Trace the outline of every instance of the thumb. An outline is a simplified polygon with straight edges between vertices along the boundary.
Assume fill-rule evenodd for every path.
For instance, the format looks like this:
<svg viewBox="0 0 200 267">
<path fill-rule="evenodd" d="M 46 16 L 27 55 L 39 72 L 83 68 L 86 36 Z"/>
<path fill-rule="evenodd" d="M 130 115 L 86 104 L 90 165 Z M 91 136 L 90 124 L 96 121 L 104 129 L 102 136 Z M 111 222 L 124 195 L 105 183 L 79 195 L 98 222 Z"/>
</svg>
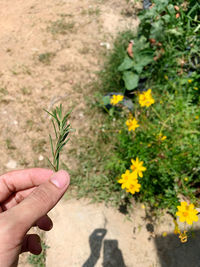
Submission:
<svg viewBox="0 0 200 267">
<path fill-rule="evenodd" d="M 32 226 L 37 220 L 49 212 L 57 203 L 63 195 L 69 186 L 70 180 L 69 174 L 65 171 L 61 170 L 61 171 L 55 173 L 51 176 L 50 180 L 38 186 L 29 196 L 16 206 L 9 210 L 7 212 L 13 227 L 18 229 L 19 235 L 23 237 L 24 235 Z"/>
</svg>

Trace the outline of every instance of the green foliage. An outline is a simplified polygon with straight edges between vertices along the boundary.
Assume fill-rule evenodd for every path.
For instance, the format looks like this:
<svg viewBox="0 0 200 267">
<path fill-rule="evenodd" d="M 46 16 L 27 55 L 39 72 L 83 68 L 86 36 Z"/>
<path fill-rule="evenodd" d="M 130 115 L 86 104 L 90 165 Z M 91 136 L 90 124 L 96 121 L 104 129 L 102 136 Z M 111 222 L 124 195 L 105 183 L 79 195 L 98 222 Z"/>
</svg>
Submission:
<svg viewBox="0 0 200 267">
<path fill-rule="evenodd" d="M 102 92 L 106 92 L 121 91 L 124 87 L 124 83 L 122 79 L 122 75 L 118 70 L 119 65 L 121 64 L 126 54 L 127 43 L 134 37 L 134 33 L 131 31 L 125 31 L 127 32 L 123 32 L 119 33 L 115 41 L 114 42 L 114 48 L 112 52 L 106 55 L 107 56 L 107 60 L 106 60 L 104 69 L 100 72 L 99 73 L 99 77 L 101 81 L 101 85 L 100 89 Z"/>
<path fill-rule="evenodd" d="M 68 32 L 73 32 L 74 30 L 75 23 L 72 21 L 68 21 L 68 22 L 63 18 L 60 19 L 50 23 L 52 24 L 46 29 L 54 35 L 59 34 L 64 35 L 70 33 Z"/>
<path fill-rule="evenodd" d="M 118 69 L 118 70 L 122 72 L 122 77 L 124 81 L 124 85 L 127 90 L 136 89 L 140 78 L 146 78 L 152 84 L 152 79 L 161 81 L 163 74 L 164 73 L 170 77 L 181 74 L 186 77 L 191 71 L 196 71 L 199 69 L 200 59 L 200 55 L 199 51 L 200 41 L 198 35 L 200 32 L 199 16 L 200 4 L 196 1 L 193 6 L 191 3 L 171 0 L 167 1 L 154 0 L 153 3 L 152 8 L 141 11 L 139 15 L 140 23 L 138 31 L 138 35 L 134 38 L 134 43 L 132 48 L 133 58 L 131 58 L 127 55 L 125 55 L 124 59 Z M 135 78 L 133 80 L 133 74 Z"/>
<path fill-rule="evenodd" d="M 55 56 L 55 53 L 51 52 L 46 52 L 48 53 L 44 53 L 40 54 L 38 58 L 40 62 L 41 62 L 46 65 L 50 65 L 51 61 Z"/>
<path fill-rule="evenodd" d="M 51 113 L 46 110 L 45 110 L 53 119 L 51 120 L 54 130 L 56 140 L 54 146 L 53 141 L 53 140 L 50 134 L 49 136 L 50 140 L 51 150 L 53 158 L 53 159 L 52 163 L 48 158 L 48 161 L 56 173 L 59 169 L 59 163 L 60 153 L 63 148 L 67 143 L 70 140 L 66 138 L 68 137 L 70 130 L 71 132 L 70 124 L 67 124 L 69 115 L 70 115 L 70 112 L 69 112 L 63 116 L 62 105 L 59 105 L 61 106 L 55 108 Z"/>
<path fill-rule="evenodd" d="M 147 201 L 152 205 L 158 205 L 161 207 L 169 207 L 173 212 L 178 202 L 179 193 L 195 199 L 195 194 L 199 192 L 196 187 L 200 181 L 200 168 L 199 161 L 200 141 L 199 107 L 191 103 L 190 97 L 184 97 L 181 91 L 175 95 L 172 95 L 167 92 L 163 95 L 157 94 L 156 98 L 156 102 L 153 106 L 146 110 L 141 108 L 138 103 L 135 106 L 135 116 L 137 116 L 140 126 L 134 133 L 128 132 L 123 122 L 119 122 L 122 131 L 117 136 L 117 140 L 115 144 L 115 148 L 114 155 L 110 158 L 109 167 L 113 176 L 120 176 L 123 172 L 130 167 L 132 158 L 134 159 L 137 157 L 142 160 L 147 168 L 143 178 L 140 181 L 142 186 L 141 191 L 137 197 L 142 201 Z M 167 137 L 164 141 L 159 138 L 160 133 Z M 183 180 L 187 177 L 187 181 Z"/>
<path fill-rule="evenodd" d="M 140 179 L 141 189 L 139 193 L 134 195 L 137 200 L 147 202 L 153 207 L 166 207 L 174 214 L 181 195 L 196 203 L 199 195 L 200 171 L 199 157 L 200 145 L 200 125 L 199 120 L 200 90 L 199 86 L 200 76 L 199 70 L 200 58 L 199 48 L 200 42 L 199 35 L 200 31 L 199 16 L 200 4 L 196 1 L 154 0 L 151 8 L 140 12 L 140 23 L 137 35 L 129 33 L 122 33 L 117 38 L 113 52 L 109 56 L 108 63 L 101 75 L 103 90 L 127 92 L 134 91 L 132 99 L 134 103 L 134 111 L 133 116 L 138 120 L 140 127 L 133 132 L 129 132 L 125 123 L 128 118 L 128 111 L 112 107 L 108 112 L 110 119 L 110 125 L 106 124 L 107 132 L 106 143 L 112 146 L 103 165 L 108 180 L 107 189 L 111 191 L 112 185 L 116 194 L 118 190 L 123 193 L 119 198 L 119 204 L 122 199 L 131 199 L 132 195 L 123 191 L 117 181 L 124 172 L 131 167 L 131 159 L 138 157 L 140 161 L 144 161 L 144 165 L 147 169 L 144 173 L 144 177 Z M 150 108 L 144 108 L 139 105 L 137 96 L 141 89 L 145 90 L 151 88 L 155 102 Z M 131 38 L 134 42 L 132 47 L 133 59 L 128 55 L 126 49 Z M 108 104 L 109 97 L 103 97 L 104 106 Z M 141 80 L 145 80 L 144 88 L 139 87 Z"/>
</svg>

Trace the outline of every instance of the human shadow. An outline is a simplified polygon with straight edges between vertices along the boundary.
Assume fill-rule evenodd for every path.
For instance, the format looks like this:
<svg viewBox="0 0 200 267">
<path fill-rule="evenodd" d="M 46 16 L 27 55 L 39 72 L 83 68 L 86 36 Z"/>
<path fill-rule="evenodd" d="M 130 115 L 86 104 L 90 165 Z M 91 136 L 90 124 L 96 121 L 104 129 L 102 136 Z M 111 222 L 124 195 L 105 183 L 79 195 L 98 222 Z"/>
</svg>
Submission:
<svg viewBox="0 0 200 267">
<path fill-rule="evenodd" d="M 116 240 L 105 240 L 104 243 L 103 263 L 103 267 L 126 267 L 124 263 L 123 256 L 121 251 L 118 247 L 118 241 Z"/>
<path fill-rule="evenodd" d="M 89 242 L 91 251 L 91 253 L 89 257 L 85 263 L 84 263 L 82 267 L 91 267 L 95 266 L 95 265 L 98 260 L 100 256 L 100 252 L 102 244 L 103 239 L 106 234 L 107 230 L 106 229 L 98 228 L 100 229 L 95 229 L 92 233 L 89 238 Z"/>
<path fill-rule="evenodd" d="M 102 245 L 102 241 L 103 243 L 103 267 L 126 267 L 124 263 L 124 262 L 121 250 L 118 247 L 118 241 L 116 240 L 104 240 L 104 243 L 103 240 L 107 232 L 107 230 L 102 228 L 98 228 L 100 229 L 95 229 L 90 236 L 89 239 L 90 248 L 91 252 L 89 257 L 86 261 L 82 266 L 83 267 L 94 267 L 100 257 L 100 253 Z"/>
<path fill-rule="evenodd" d="M 155 239 L 155 243 L 157 248 L 157 252 L 160 262 L 160 266 L 165 267 L 200 267 L 200 228 L 199 230 L 195 230 L 193 231 L 193 235 L 189 237 L 187 242 L 185 243 L 181 243 L 180 240 L 177 235 L 173 234 L 170 234 L 165 237 L 161 236 L 156 236 Z"/>
</svg>

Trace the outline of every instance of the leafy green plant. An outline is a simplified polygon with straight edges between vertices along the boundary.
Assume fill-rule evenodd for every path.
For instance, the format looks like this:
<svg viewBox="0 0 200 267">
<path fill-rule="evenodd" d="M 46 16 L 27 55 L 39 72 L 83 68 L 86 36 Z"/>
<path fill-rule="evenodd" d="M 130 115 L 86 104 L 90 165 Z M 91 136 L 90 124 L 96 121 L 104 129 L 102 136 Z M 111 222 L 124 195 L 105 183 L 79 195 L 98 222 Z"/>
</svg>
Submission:
<svg viewBox="0 0 200 267">
<path fill-rule="evenodd" d="M 133 39 L 134 43 L 132 47 L 133 58 L 126 54 L 118 69 L 122 73 L 121 77 L 124 81 L 124 85 L 127 90 L 132 90 L 137 88 L 138 84 L 141 79 L 147 79 L 146 84 L 152 83 L 152 79 L 161 82 L 162 79 L 164 82 L 164 74 L 171 78 L 176 75 L 189 76 L 199 68 L 200 60 L 200 55 L 199 50 L 200 40 L 197 35 L 200 31 L 198 10 L 200 9 L 200 4 L 197 2 L 188 2 L 169 0 L 166 1 L 154 0 L 151 8 L 141 11 L 139 15 L 140 23 L 137 35 Z"/>
<path fill-rule="evenodd" d="M 38 56 L 39 61 L 43 63 L 44 64 L 49 65 L 50 64 L 52 59 L 55 57 L 55 53 L 51 52 L 46 52 L 48 53 L 43 53 Z"/>
<path fill-rule="evenodd" d="M 67 143 L 70 140 L 68 139 L 67 139 L 70 132 L 71 131 L 70 124 L 66 123 L 68 122 L 68 118 L 70 114 L 70 112 L 66 113 L 68 114 L 63 115 L 62 105 L 59 105 L 61 106 L 55 108 L 51 114 L 49 111 L 45 110 L 52 118 L 52 120 L 51 121 L 54 129 L 55 137 L 55 144 L 53 144 L 53 139 L 51 135 L 49 135 L 50 140 L 51 150 L 53 159 L 51 162 L 48 158 L 48 161 L 51 166 L 56 173 L 59 169 L 59 163 L 60 153 L 63 148 Z"/>
<path fill-rule="evenodd" d="M 128 191 L 121 190 L 120 186 L 117 182 L 126 171 L 130 169 L 131 159 L 139 158 L 147 169 L 140 181 L 141 189 L 139 193 L 134 195 L 135 199 L 149 203 L 153 207 L 165 207 L 174 214 L 180 199 L 182 196 L 197 204 L 199 193 L 198 189 L 200 172 L 199 165 L 199 140 L 200 134 L 199 119 L 200 115 L 199 111 L 200 97 L 199 83 L 200 75 L 198 69 L 200 60 L 198 35 L 199 29 L 199 3 L 194 2 L 167 0 L 154 0 L 151 8 L 139 12 L 140 22 L 137 34 L 133 33 L 130 39 L 123 38 L 127 43 L 120 42 L 119 54 L 116 54 L 116 46 L 109 57 L 109 62 L 101 76 L 103 88 L 110 92 L 117 91 L 116 95 L 131 96 L 133 103 L 133 110 L 132 115 L 138 122 L 140 126 L 132 132 L 128 131 L 127 122 L 129 116 L 127 110 L 120 108 L 120 104 L 107 109 L 110 99 L 110 94 L 103 97 L 103 102 L 98 105 L 105 105 L 110 118 L 110 126 L 107 125 L 107 144 L 110 140 L 112 149 L 104 165 L 110 185 L 118 184 L 114 188 L 115 193 L 120 190 L 120 200 L 132 200 L 132 194 Z M 152 89 L 154 99 L 149 99 L 153 105 L 147 108 L 141 107 L 138 102 L 138 94 L 140 97 L 142 91 L 147 91 L 148 87 Z M 131 53 L 127 48 L 131 38 L 133 41 Z M 131 36 L 130 31 L 127 35 L 125 33 L 121 36 Z M 115 90 L 113 90 L 113 84 L 116 84 Z M 108 133 L 113 134 L 111 139 Z"/>
<path fill-rule="evenodd" d="M 146 42 L 146 37 L 142 36 L 137 39 L 136 38 L 132 48 L 133 52 L 134 59 L 130 58 L 127 54 L 125 57 L 123 63 L 119 66 L 118 70 L 123 72 L 123 81 L 124 79 L 126 89 L 131 90 L 135 89 L 138 85 L 139 80 L 139 76 L 141 75 L 144 68 L 153 61 L 153 58 L 154 54 L 151 48 L 150 49 L 150 44 Z"/>
</svg>

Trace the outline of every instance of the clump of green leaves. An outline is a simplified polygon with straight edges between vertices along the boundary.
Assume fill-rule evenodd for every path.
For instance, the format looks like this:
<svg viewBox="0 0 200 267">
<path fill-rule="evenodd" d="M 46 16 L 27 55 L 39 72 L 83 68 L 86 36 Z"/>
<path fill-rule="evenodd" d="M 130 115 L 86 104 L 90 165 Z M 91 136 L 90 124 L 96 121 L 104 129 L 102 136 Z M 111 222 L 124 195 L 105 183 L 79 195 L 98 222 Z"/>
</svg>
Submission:
<svg viewBox="0 0 200 267">
<path fill-rule="evenodd" d="M 113 73 L 109 73 L 110 78 L 114 76 L 113 80 L 117 80 L 117 84 L 121 86 L 121 91 L 128 90 L 126 91 L 135 90 L 140 86 L 142 81 L 146 80 L 146 85 L 152 86 L 152 80 L 161 83 L 166 82 L 164 75 L 168 76 L 169 78 L 174 79 L 174 76 L 192 77 L 194 82 L 198 82 L 199 77 L 198 72 L 200 61 L 200 55 L 199 51 L 200 39 L 198 38 L 200 29 L 199 26 L 199 13 L 200 5 L 198 1 L 158 0 L 152 0 L 152 7 L 148 9 L 140 11 L 139 15 L 140 23 L 137 34 L 135 35 L 126 42 L 126 47 L 123 52 L 118 53 L 116 58 L 120 59 L 124 52 L 124 56 L 118 66 L 116 64 L 116 59 L 111 61 L 112 56 L 109 57 L 111 62 L 106 65 L 112 65 L 112 69 L 105 69 Z M 132 38 L 134 43 L 132 47 L 133 57 L 127 56 L 126 49 L 130 40 Z M 108 91 L 116 91 L 115 86 Z M 116 47 L 112 54 L 115 55 Z M 127 36 L 124 32 L 123 36 Z"/>
<path fill-rule="evenodd" d="M 43 53 L 38 56 L 39 61 L 46 65 L 50 65 L 51 61 L 55 56 L 56 54 L 52 52 L 46 52 L 48 53 Z"/>
<path fill-rule="evenodd" d="M 71 127 L 69 123 L 68 125 L 68 119 L 71 112 L 66 113 L 68 114 L 63 115 L 62 105 L 59 105 L 61 106 L 55 108 L 51 114 L 49 111 L 45 110 L 52 118 L 52 120 L 51 121 L 54 129 L 55 137 L 55 144 L 53 144 L 53 139 L 51 135 L 49 135 L 50 140 L 51 150 L 53 159 L 51 162 L 48 158 L 48 161 L 56 173 L 59 169 L 59 163 L 60 153 L 63 148 L 67 143 L 70 140 L 67 138 L 71 130 Z"/>
<path fill-rule="evenodd" d="M 152 7 L 146 10 L 142 10 L 139 15 L 140 23 L 137 34 L 128 32 L 129 40 L 126 33 L 120 34 L 124 38 L 125 44 L 120 39 L 120 46 L 114 41 L 114 49 L 108 57 L 109 61 L 101 75 L 103 89 L 108 92 L 119 91 L 126 96 L 131 96 L 133 103 L 133 115 L 139 122 L 140 127 L 134 132 L 129 133 L 126 126 L 127 112 L 114 107 L 109 113 L 111 120 L 107 133 L 112 133 L 112 138 L 107 137 L 113 147 L 103 169 L 107 171 L 108 184 L 107 188 L 109 193 L 111 185 L 117 184 L 117 179 L 130 167 L 131 159 L 139 158 L 147 169 L 141 182 L 141 192 L 133 197 L 142 201 L 147 202 L 153 207 L 164 207 L 174 213 L 181 194 L 189 200 L 197 204 L 199 195 L 199 176 L 200 172 L 199 163 L 199 142 L 200 134 L 199 121 L 200 115 L 199 111 L 200 97 L 199 81 L 200 77 L 199 70 L 200 57 L 199 50 L 199 5 L 197 1 L 167 0 L 152 0 Z M 155 103 L 152 107 L 145 109 L 139 106 L 137 95 L 151 87 Z M 134 42 L 132 47 L 133 57 L 127 52 L 127 47 L 131 38 Z M 132 200 L 133 196 L 125 191 L 121 198 Z M 122 191 L 119 184 L 117 190 Z M 104 105 L 110 104 L 104 101 Z M 160 135 L 166 138 L 161 139 Z M 101 135 L 105 135 L 105 130 Z"/>
</svg>

